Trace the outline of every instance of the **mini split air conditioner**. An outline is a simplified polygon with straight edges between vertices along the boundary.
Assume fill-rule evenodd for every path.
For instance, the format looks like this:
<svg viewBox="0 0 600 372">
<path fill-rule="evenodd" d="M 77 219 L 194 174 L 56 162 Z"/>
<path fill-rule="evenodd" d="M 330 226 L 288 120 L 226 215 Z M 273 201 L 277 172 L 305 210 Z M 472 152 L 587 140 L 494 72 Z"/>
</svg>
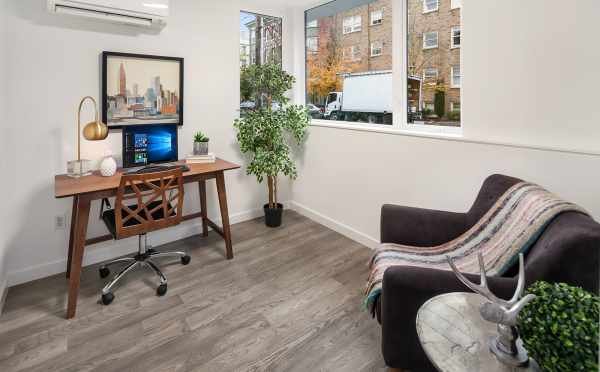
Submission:
<svg viewBox="0 0 600 372">
<path fill-rule="evenodd" d="M 52 13 L 91 18 L 109 22 L 138 26 L 145 27 L 162 27 L 166 25 L 167 20 L 169 13 L 169 0 L 47 0 L 48 10 Z"/>
</svg>

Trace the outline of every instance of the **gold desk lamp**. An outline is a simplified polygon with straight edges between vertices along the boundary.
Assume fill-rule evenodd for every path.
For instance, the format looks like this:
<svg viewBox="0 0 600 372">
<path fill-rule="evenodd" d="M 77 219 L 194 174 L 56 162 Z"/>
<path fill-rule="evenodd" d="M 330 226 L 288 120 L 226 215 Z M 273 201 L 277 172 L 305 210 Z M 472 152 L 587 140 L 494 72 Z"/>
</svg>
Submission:
<svg viewBox="0 0 600 372">
<path fill-rule="evenodd" d="M 96 100 L 90 96 L 86 96 L 80 101 L 77 118 L 78 123 L 77 130 L 77 160 L 67 162 L 68 176 L 76 178 L 92 174 L 91 173 L 91 160 L 81 159 L 81 110 L 86 100 L 90 100 L 93 102 L 95 111 L 95 120 L 86 124 L 83 130 L 84 138 L 90 141 L 97 141 L 106 139 L 108 135 L 108 128 L 106 124 L 102 123 L 99 119 L 98 109 Z"/>
</svg>

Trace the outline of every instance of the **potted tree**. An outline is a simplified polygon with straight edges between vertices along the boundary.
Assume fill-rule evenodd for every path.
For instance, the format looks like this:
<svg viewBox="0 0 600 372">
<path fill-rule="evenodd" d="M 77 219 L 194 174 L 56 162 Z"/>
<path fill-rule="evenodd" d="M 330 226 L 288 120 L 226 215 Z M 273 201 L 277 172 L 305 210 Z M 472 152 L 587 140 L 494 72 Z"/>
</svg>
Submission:
<svg viewBox="0 0 600 372">
<path fill-rule="evenodd" d="M 294 180 L 297 176 L 297 170 L 294 162 L 291 157 L 291 148 L 289 142 L 293 139 L 299 146 L 304 138 L 310 119 L 307 109 L 301 105 L 291 105 L 285 94 L 292 88 L 295 78 L 281 69 L 280 65 L 272 64 L 252 65 L 243 69 L 241 74 L 242 86 L 246 87 L 249 97 L 254 103 L 254 107 L 245 112 L 243 117 L 235 121 L 234 125 L 237 130 L 237 138 L 242 152 L 250 155 L 251 159 L 247 169 L 247 174 L 254 174 L 260 184 L 266 178 L 269 198 L 268 203 L 264 205 L 265 219 L 266 226 L 275 227 L 281 226 L 283 206 L 278 199 L 278 176 L 282 174 Z"/>
</svg>

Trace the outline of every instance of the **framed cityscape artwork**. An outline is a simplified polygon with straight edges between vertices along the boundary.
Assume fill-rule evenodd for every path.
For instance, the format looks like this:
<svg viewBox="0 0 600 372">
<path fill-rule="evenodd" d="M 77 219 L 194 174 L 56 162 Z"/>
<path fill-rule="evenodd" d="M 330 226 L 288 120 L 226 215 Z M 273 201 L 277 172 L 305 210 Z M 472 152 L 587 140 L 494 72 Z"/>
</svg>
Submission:
<svg viewBox="0 0 600 372">
<path fill-rule="evenodd" d="M 111 128 L 119 128 L 130 125 L 167 124 L 174 124 L 183 125 L 183 108 L 184 86 L 183 80 L 184 68 L 184 62 L 183 58 L 157 56 L 110 52 L 102 52 L 102 109 L 103 121 Z"/>
</svg>

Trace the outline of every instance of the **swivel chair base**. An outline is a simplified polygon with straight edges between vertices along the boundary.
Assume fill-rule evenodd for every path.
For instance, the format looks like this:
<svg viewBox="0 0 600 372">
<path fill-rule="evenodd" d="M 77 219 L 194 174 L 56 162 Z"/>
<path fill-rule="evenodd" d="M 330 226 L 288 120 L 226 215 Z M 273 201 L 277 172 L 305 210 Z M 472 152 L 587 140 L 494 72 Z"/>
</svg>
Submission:
<svg viewBox="0 0 600 372">
<path fill-rule="evenodd" d="M 167 279 L 152 259 L 166 257 L 176 257 L 180 258 L 182 265 L 190 264 L 191 258 L 187 253 L 181 251 L 163 252 L 159 252 L 147 246 L 146 233 L 139 236 L 139 247 L 138 252 L 135 256 L 116 259 L 100 266 L 99 273 L 101 278 L 106 278 L 110 273 L 109 266 L 119 263 L 128 263 L 102 290 L 102 296 L 101 300 L 104 305 L 109 305 L 114 299 L 114 295 L 111 290 L 124 276 L 135 268 L 140 267 L 145 267 L 153 271 L 160 278 L 160 283 L 156 290 L 157 296 L 162 296 L 166 294 L 167 290 Z"/>
</svg>

